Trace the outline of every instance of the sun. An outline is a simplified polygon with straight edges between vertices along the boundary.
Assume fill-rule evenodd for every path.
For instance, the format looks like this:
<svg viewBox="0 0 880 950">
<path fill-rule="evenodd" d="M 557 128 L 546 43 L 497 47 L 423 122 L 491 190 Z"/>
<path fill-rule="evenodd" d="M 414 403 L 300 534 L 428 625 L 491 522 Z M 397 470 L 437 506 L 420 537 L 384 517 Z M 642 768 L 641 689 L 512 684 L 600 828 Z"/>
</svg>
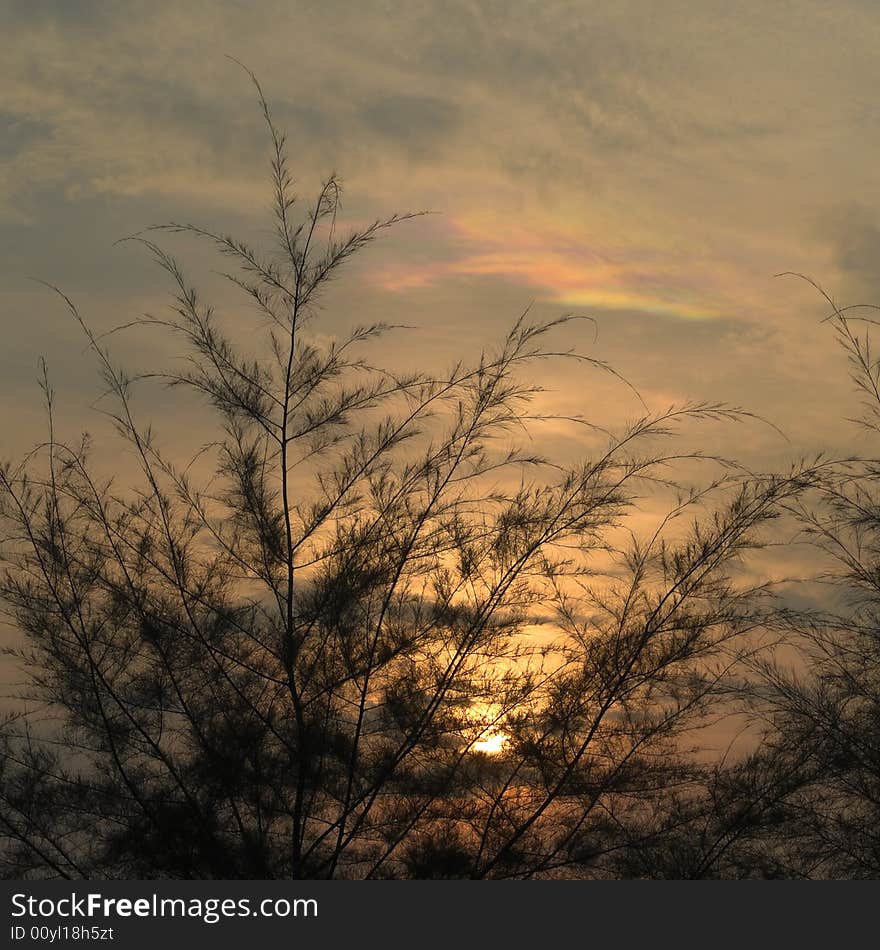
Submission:
<svg viewBox="0 0 880 950">
<path fill-rule="evenodd" d="M 505 749 L 510 737 L 504 733 L 488 730 L 471 746 L 472 750 L 483 753 L 487 755 L 496 755 L 501 753 Z"/>
<path fill-rule="evenodd" d="M 500 707 L 495 704 L 477 701 L 471 705 L 470 710 L 471 717 L 475 730 L 479 730 L 476 738 L 471 745 L 471 751 L 478 752 L 488 755 L 497 755 L 503 752 L 510 740 L 510 736 L 498 728 L 500 717 Z"/>
</svg>

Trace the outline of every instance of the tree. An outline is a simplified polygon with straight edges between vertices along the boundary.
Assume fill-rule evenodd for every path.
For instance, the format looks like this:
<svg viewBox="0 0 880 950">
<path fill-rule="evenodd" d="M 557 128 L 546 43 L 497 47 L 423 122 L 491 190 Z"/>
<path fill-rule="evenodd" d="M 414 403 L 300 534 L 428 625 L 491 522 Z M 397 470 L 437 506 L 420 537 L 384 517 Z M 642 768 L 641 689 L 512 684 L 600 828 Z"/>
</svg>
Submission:
<svg viewBox="0 0 880 950">
<path fill-rule="evenodd" d="M 227 235 L 180 223 L 159 229 L 204 238 L 236 266 L 227 276 L 261 315 L 266 347 L 252 356 L 226 333 L 152 230 L 138 238 L 175 286 L 172 316 L 148 321 L 178 336 L 188 351 L 188 368 L 163 377 L 206 398 L 217 415 L 219 434 L 198 457 L 211 460 L 214 475 L 200 487 L 191 467 L 166 458 L 132 406 L 134 384 L 65 296 L 99 363 L 116 431 L 138 458 L 142 482 L 123 491 L 91 472 L 87 441 L 69 445 L 55 434 L 49 374 L 42 376 L 50 429 L 40 450 L 0 470 L 4 605 L 29 644 L 20 655 L 39 705 L 10 715 L 3 731 L 0 815 L 7 875 L 74 877 L 516 877 L 661 873 L 637 862 L 638 848 L 662 848 L 693 830 L 706 771 L 687 753 L 686 736 L 714 715 L 752 634 L 773 623 L 767 588 L 744 586 L 735 567 L 782 505 L 801 491 L 808 474 L 754 480 L 729 467 L 704 490 L 682 492 L 653 536 L 617 543 L 646 486 L 674 487 L 674 466 L 688 454 L 657 450 L 688 419 L 738 420 L 745 414 L 719 405 L 688 405 L 642 416 L 577 465 L 567 466 L 516 446 L 543 421 L 531 407 L 540 387 L 526 376 L 537 361 L 565 358 L 608 373 L 607 365 L 549 342 L 569 318 L 541 324 L 524 315 L 495 350 L 439 376 L 395 373 L 373 366 L 360 348 L 394 329 L 382 324 L 355 327 L 344 339 L 326 342 L 316 328 L 318 296 L 347 260 L 402 217 L 383 219 L 340 239 L 335 233 L 341 183 L 330 177 L 305 213 L 295 199 L 284 139 L 254 78 L 271 141 L 276 245 L 266 253 Z M 553 629 L 553 637 L 535 637 L 540 622 Z"/>
<path fill-rule="evenodd" d="M 821 554 L 828 566 L 820 578 L 830 592 L 826 609 L 798 612 L 792 619 L 789 645 L 796 652 L 787 662 L 766 660 L 758 664 L 759 687 L 753 706 L 765 724 L 763 743 L 765 768 L 785 791 L 776 835 L 767 858 L 796 876 L 875 879 L 880 875 L 880 499 L 877 488 L 880 464 L 870 449 L 880 430 L 880 367 L 872 352 L 871 331 L 876 322 L 863 312 L 873 307 L 840 308 L 820 286 L 807 278 L 832 309 L 827 319 L 849 363 L 851 377 L 863 403 L 859 423 L 864 435 L 862 455 L 830 468 L 790 507 L 805 536 Z"/>
</svg>

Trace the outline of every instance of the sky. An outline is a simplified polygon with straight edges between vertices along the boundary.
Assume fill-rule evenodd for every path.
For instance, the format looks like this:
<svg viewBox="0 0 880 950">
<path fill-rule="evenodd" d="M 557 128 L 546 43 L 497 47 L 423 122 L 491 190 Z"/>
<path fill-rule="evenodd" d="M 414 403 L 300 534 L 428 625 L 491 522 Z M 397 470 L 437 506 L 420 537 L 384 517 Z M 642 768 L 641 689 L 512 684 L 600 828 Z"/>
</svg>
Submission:
<svg viewBox="0 0 880 950">
<path fill-rule="evenodd" d="M 527 306 L 540 318 L 575 312 L 597 320 L 570 331 L 564 342 L 612 364 L 655 410 L 686 400 L 719 400 L 742 406 L 775 424 L 711 425 L 687 434 L 690 446 L 733 454 L 764 472 L 818 451 L 854 452 L 855 432 L 845 420 L 859 410 L 817 292 L 801 281 L 773 276 L 786 270 L 808 274 L 843 304 L 880 303 L 880 110 L 880 5 L 866 2 L 627 2 L 417 2 L 106 2 L 3 0 L 0 20 L 0 456 L 15 456 L 35 440 L 43 416 L 36 382 L 38 358 L 45 356 L 59 399 L 59 425 L 67 434 L 101 426 L 92 408 L 100 385 L 78 329 L 39 278 L 62 287 L 98 332 L 162 308 L 170 288 L 140 248 L 118 240 L 158 222 L 191 221 L 260 241 L 269 229 L 268 144 L 252 88 L 232 56 L 257 72 L 278 124 L 288 133 L 291 163 L 304 199 L 333 171 L 345 181 L 344 220 L 354 224 L 396 212 L 435 211 L 402 225 L 361 257 L 324 302 L 326 331 L 377 318 L 413 326 L 386 345 L 389 362 L 450 361 L 491 344 Z M 629 389 L 599 374 L 562 366 L 548 380 L 547 406 L 612 425 L 643 411 Z M 246 328 L 254 316 L 211 278 L 216 262 L 190 241 L 169 237 L 168 246 L 217 297 L 218 306 Z M 172 447 L 190 443 L 192 420 L 159 391 L 144 398 L 144 412 Z M 113 354 L 141 369 L 174 356 L 162 338 L 141 332 L 112 338 Z M 577 456 L 577 434 L 556 433 L 557 451 Z"/>
</svg>

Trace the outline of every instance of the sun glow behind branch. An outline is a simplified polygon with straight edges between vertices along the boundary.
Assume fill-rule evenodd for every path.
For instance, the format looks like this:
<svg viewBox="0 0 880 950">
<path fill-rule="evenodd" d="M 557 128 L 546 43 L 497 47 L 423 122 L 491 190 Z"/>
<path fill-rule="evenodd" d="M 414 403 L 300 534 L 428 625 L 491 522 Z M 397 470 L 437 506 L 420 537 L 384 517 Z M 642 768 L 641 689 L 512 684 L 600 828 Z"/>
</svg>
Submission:
<svg viewBox="0 0 880 950">
<path fill-rule="evenodd" d="M 488 755 L 496 755 L 503 752 L 510 740 L 510 736 L 498 727 L 503 720 L 501 713 L 501 708 L 496 704 L 477 701 L 470 706 L 471 720 L 477 733 L 477 737 L 471 746 L 471 750 Z"/>
</svg>

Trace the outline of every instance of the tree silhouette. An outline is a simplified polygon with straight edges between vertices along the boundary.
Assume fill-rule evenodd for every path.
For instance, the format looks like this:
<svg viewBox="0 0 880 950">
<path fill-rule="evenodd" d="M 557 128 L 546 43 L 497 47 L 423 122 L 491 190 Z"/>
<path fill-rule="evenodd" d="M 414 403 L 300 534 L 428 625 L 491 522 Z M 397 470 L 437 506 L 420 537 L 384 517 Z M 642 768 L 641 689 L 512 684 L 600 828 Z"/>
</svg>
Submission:
<svg viewBox="0 0 880 950">
<path fill-rule="evenodd" d="M 799 612 L 793 619 L 789 645 L 795 652 L 788 662 L 763 660 L 756 666 L 761 677 L 753 706 L 766 725 L 763 737 L 763 767 L 782 791 L 775 831 L 764 848 L 766 863 L 775 863 L 779 874 L 825 878 L 877 878 L 880 874 L 880 497 L 876 488 L 880 468 L 870 449 L 880 430 L 880 369 L 871 349 L 872 307 L 842 308 L 815 282 L 807 278 L 832 309 L 827 319 L 849 363 L 851 377 L 863 402 L 859 424 L 864 434 L 862 455 L 825 470 L 812 489 L 790 505 L 805 537 L 822 553 L 828 566 L 821 578 L 833 596 L 825 609 Z"/>
<path fill-rule="evenodd" d="M 647 485 L 673 485 L 674 467 L 687 453 L 658 450 L 687 419 L 740 420 L 740 411 L 703 403 L 649 413 L 608 436 L 606 446 L 570 467 L 520 447 L 541 424 L 531 367 L 547 359 L 575 360 L 587 369 L 611 372 L 602 362 L 551 344 L 569 317 L 543 324 L 524 315 L 496 347 L 444 374 L 397 373 L 372 365 L 363 348 L 395 328 L 364 325 L 331 342 L 318 329 L 317 297 L 344 263 L 402 217 L 390 217 L 339 238 L 335 224 L 342 188 L 331 177 L 305 212 L 295 198 L 284 140 L 254 79 L 271 139 L 275 242 L 269 252 L 194 225 L 174 224 L 138 236 L 175 287 L 171 316 L 146 320 L 177 336 L 188 353 L 186 368 L 161 377 L 204 396 L 216 412 L 217 434 L 194 467 L 167 458 L 132 406 L 134 384 L 65 296 L 99 363 L 118 435 L 137 457 L 142 478 L 124 490 L 92 473 L 86 440 L 71 446 L 54 432 L 52 386 L 43 372 L 49 438 L 22 462 L 0 468 L 0 517 L 4 523 L 2 601 L 28 643 L 20 653 L 36 703 L 9 715 L 3 730 L 0 820 L 8 876 L 111 877 L 506 877 L 682 874 L 687 862 L 669 857 L 706 840 L 707 787 L 729 781 L 688 754 L 686 736 L 717 713 L 755 633 L 776 623 L 768 588 L 745 585 L 735 568 L 770 519 L 804 489 L 809 472 L 756 480 L 729 469 L 701 491 L 682 491 L 654 534 L 620 543 L 621 531 Z M 227 334 L 158 239 L 162 232 L 188 233 L 210 242 L 234 267 L 228 274 L 267 329 L 256 356 Z M 193 473 L 210 459 L 214 474 L 202 484 Z"/>
</svg>

